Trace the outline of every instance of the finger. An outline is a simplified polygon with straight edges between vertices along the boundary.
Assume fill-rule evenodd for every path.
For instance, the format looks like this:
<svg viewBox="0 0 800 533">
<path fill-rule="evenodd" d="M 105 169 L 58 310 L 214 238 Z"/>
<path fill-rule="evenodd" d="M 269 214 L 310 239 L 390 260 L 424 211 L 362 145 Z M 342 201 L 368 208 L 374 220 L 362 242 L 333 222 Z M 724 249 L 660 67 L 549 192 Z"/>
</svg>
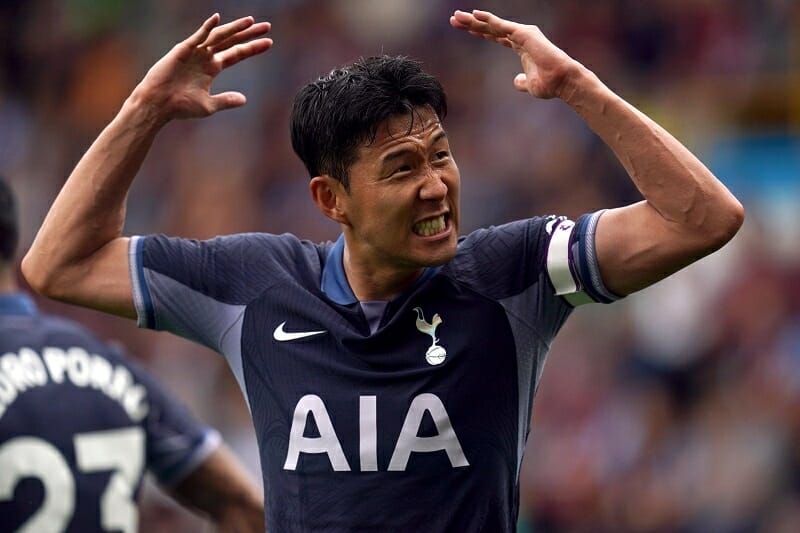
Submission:
<svg viewBox="0 0 800 533">
<path fill-rule="evenodd" d="M 471 35 L 490 41 L 497 43 L 509 48 L 515 47 L 511 40 L 505 37 L 499 37 L 491 34 L 485 33 L 469 30 L 467 30 Z"/>
<path fill-rule="evenodd" d="M 509 35 L 515 32 L 518 28 L 519 24 L 513 22 L 499 17 L 487 11 L 473 10 L 472 14 L 476 20 L 487 24 L 490 29 L 493 33 Z"/>
<path fill-rule="evenodd" d="M 508 38 L 499 38 L 495 41 L 499 44 L 508 48 L 514 49 L 514 43 Z"/>
<path fill-rule="evenodd" d="M 207 38 L 201 45 L 207 47 L 213 47 L 232 36 L 250 27 L 254 24 L 254 19 L 252 16 L 248 16 L 235 20 L 213 29 L 213 30 Z"/>
<path fill-rule="evenodd" d="M 515 76 L 513 83 L 516 90 L 523 92 L 528 92 L 528 81 L 527 76 L 523 73 L 520 73 Z"/>
<path fill-rule="evenodd" d="M 193 47 L 197 46 L 205 41 L 213 29 L 218 23 L 220 19 L 219 13 L 215 13 L 206 20 L 196 32 L 184 41 L 185 44 Z"/>
<path fill-rule="evenodd" d="M 460 29 L 468 29 L 470 21 L 474 19 L 471 14 L 458 10 L 456 10 L 450 18 L 451 25 Z"/>
<path fill-rule="evenodd" d="M 457 29 L 466 31 L 471 34 L 475 36 L 481 36 L 478 31 L 472 30 L 470 26 L 459 21 L 453 16 L 450 16 L 450 22 L 451 26 Z"/>
<path fill-rule="evenodd" d="M 246 96 L 240 92 L 230 91 L 210 96 L 209 106 L 212 114 L 223 110 L 230 109 L 242 106 L 246 103 Z"/>
<path fill-rule="evenodd" d="M 239 32 L 225 40 L 217 44 L 211 48 L 211 53 L 217 53 L 239 44 L 243 43 L 260 36 L 267 34 L 271 29 L 271 24 L 268 22 L 260 22 L 253 25 L 243 31 Z"/>
<path fill-rule="evenodd" d="M 476 31 L 484 33 L 493 33 L 488 23 L 489 22 L 479 20 L 471 13 L 456 10 L 451 18 L 452 18 L 455 23 L 456 27 L 470 31 Z"/>
<path fill-rule="evenodd" d="M 496 36 L 486 33 L 477 31 L 469 30 L 468 32 L 473 36 L 481 38 L 485 40 L 494 41 L 498 38 Z"/>
<path fill-rule="evenodd" d="M 240 44 L 235 46 L 217 54 L 216 56 L 220 61 L 223 69 L 231 66 L 243 60 L 264 52 L 270 48 L 273 44 L 272 38 L 263 38 Z"/>
</svg>

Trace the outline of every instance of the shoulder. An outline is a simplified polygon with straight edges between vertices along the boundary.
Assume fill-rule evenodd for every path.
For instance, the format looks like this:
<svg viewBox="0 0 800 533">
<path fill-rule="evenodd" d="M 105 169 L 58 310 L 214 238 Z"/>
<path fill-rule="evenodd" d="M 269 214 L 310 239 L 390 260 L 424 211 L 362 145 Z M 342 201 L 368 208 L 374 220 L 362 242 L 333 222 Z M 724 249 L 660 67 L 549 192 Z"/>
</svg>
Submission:
<svg viewBox="0 0 800 533">
<path fill-rule="evenodd" d="M 461 238 L 459 242 L 459 254 L 468 254 L 490 255 L 501 250 L 507 251 L 522 245 L 531 245 L 546 244 L 555 229 L 560 223 L 568 220 L 566 216 L 547 215 L 512 221 L 504 224 L 476 230 Z"/>
<path fill-rule="evenodd" d="M 553 232 L 563 223 L 568 222 L 567 217 L 548 215 L 513 221 L 505 224 L 479 229 L 468 234 L 460 239 L 456 256 L 446 268 L 446 272 L 465 284 L 478 291 L 496 298 L 503 298 L 511 294 L 515 294 L 538 282 L 546 270 L 548 247 Z"/>
<path fill-rule="evenodd" d="M 454 260 L 454 265 L 458 268 L 491 268 L 501 261 L 506 263 L 511 259 L 543 259 L 547 244 L 554 227 L 559 221 L 566 220 L 566 217 L 546 216 L 513 221 L 505 224 L 478 229 L 461 238 L 459 242 L 457 254 Z"/>
<path fill-rule="evenodd" d="M 132 372 L 135 377 L 143 373 L 143 371 L 128 354 L 121 342 L 113 339 L 104 339 L 99 337 L 92 331 L 82 324 L 60 316 L 43 313 L 40 317 L 40 328 L 44 335 L 38 348 L 52 348 L 61 349 L 66 356 L 72 353 L 79 358 L 79 353 L 85 352 L 88 357 L 92 359 L 99 357 L 114 365 L 125 367 Z M 77 348 L 81 352 L 69 352 Z"/>
<path fill-rule="evenodd" d="M 220 236 L 206 240 L 189 239 L 162 235 L 151 235 L 144 237 L 137 237 L 133 246 L 140 248 L 143 259 L 146 265 L 158 266 L 161 262 L 171 263 L 183 261 L 191 261 L 198 262 L 218 260 L 255 261 L 262 261 L 266 259 L 301 258 L 306 256 L 309 260 L 319 256 L 319 245 L 299 238 L 289 233 L 278 235 L 266 233 L 244 233 L 240 234 Z"/>
<path fill-rule="evenodd" d="M 294 279 L 308 277 L 315 280 L 319 277 L 326 246 L 300 239 L 292 234 L 245 233 L 241 234 L 222 236 L 207 240 L 198 240 L 155 235 L 134 238 L 131 243 L 134 268 L 140 269 L 140 278 L 145 275 L 169 278 L 183 286 L 223 301 L 245 301 L 282 279 Z"/>
<path fill-rule="evenodd" d="M 13 344 L 30 346 L 35 349 L 50 345 L 57 346 L 78 346 L 91 351 L 104 353 L 108 351 L 108 345 L 102 341 L 92 332 L 84 326 L 72 320 L 59 316 L 43 313 L 17 321 L 14 328 L 3 331 L 3 339 Z"/>
</svg>

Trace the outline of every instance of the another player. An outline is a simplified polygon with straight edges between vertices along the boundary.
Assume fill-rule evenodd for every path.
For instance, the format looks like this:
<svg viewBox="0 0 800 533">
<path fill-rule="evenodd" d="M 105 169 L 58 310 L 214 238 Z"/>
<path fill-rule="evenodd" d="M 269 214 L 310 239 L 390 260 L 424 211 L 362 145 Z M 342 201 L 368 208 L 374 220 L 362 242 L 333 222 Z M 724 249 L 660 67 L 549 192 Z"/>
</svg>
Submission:
<svg viewBox="0 0 800 533">
<path fill-rule="evenodd" d="M 574 108 L 615 152 L 646 200 L 637 204 L 584 215 L 574 222 L 562 217 L 531 218 L 459 237 L 459 172 L 442 123 L 447 105 L 441 85 L 415 62 L 401 57 L 367 58 L 332 72 L 300 90 L 292 113 L 292 142 L 311 175 L 310 194 L 321 212 L 341 225 L 343 235 L 334 243 L 313 244 L 291 235 L 246 234 L 201 242 L 157 236 L 122 238 L 126 191 L 159 129 L 171 119 L 204 116 L 246 103 L 240 93 L 209 94 L 210 83 L 223 68 L 269 49 L 268 25 L 245 18 L 220 26 L 217 14 L 155 64 L 77 166 L 53 206 L 24 264 L 25 275 L 37 289 L 55 298 L 139 319 L 141 326 L 172 331 L 224 353 L 250 405 L 260 446 L 269 526 L 281 531 L 514 531 L 518 507 L 518 473 L 528 434 L 531 403 L 548 347 L 575 305 L 590 301 L 609 302 L 655 282 L 723 245 L 735 234 L 743 220 L 742 206 L 700 162 L 668 133 L 605 87 L 594 75 L 547 40 L 537 28 L 503 20 L 486 12 L 458 12 L 451 19 L 451 26 L 516 50 L 524 67 L 514 86 L 542 98 L 558 97 Z"/>
<path fill-rule="evenodd" d="M 259 491 L 214 431 L 199 423 L 138 366 L 73 322 L 40 313 L 30 298 L 18 290 L 12 265 L 18 232 L 15 206 L 10 187 L 0 179 L 0 531 L 27 531 L 41 533 L 68 531 L 138 531 L 137 498 L 145 471 L 153 473 L 160 485 L 188 507 L 207 515 L 224 531 L 263 531 L 263 504 Z"/>
</svg>

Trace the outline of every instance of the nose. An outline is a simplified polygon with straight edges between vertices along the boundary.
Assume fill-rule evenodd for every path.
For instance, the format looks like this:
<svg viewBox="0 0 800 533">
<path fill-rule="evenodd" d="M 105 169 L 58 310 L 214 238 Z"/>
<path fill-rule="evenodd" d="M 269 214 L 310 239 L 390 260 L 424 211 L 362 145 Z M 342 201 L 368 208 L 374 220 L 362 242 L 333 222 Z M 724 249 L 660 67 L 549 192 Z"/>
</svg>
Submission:
<svg viewBox="0 0 800 533">
<path fill-rule="evenodd" d="M 421 200 L 432 200 L 439 201 L 443 199 L 447 196 L 448 189 L 447 185 L 442 177 L 442 174 L 434 169 L 429 169 L 426 178 L 422 184 L 420 189 L 419 194 Z"/>
</svg>

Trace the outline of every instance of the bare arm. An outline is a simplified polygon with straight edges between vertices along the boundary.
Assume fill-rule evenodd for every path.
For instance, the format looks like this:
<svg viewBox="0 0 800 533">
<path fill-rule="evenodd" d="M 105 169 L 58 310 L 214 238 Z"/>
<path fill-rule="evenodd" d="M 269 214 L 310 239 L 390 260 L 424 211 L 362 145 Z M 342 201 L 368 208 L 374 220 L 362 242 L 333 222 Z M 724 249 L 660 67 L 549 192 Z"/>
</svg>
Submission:
<svg viewBox="0 0 800 533">
<path fill-rule="evenodd" d="M 22 264 L 23 274 L 34 289 L 52 298 L 133 318 L 135 313 L 128 270 L 128 239 L 122 237 L 128 190 L 158 132 L 170 119 L 208 116 L 218 111 L 244 105 L 245 96 L 234 91 L 213 95 L 209 91 L 213 79 L 224 69 L 242 60 L 265 51 L 271 46 L 272 40 L 260 37 L 270 30 L 270 23 L 257 23 L 249 16 L 218 27 L 219 15 L 214 14 L 191 36 L 177 45 L 153 66 L 123 105 L 119 113 L 94 142 L 75 168 L 57 197 Z"/>
<path fill-rule="evenodd" d="M 172 495 L 183 504 L 209 516 L 218 527 L 220 531 L 241 533 L 252 532 L 265 532 L 263 499 L 256 485 L 227 447 L 223 445 L 216 450 L 194 471 L 171 490 Z"/>
<path fill-rule="evenodd" d="M 600 219 L 596 231 L 597 258 L 605 284 L 614 294 L 625 295 L 648 286 L 721 247 L 737 232 L 743 221 L 744 213 L 741 204 L 727 189 L 695 156 L 664 129 L 611 91 L 596 76 L 549 41 L 536 26 L 524 25 L 502 19 L 484 11 L 457 12 L 451 18 L 451 24 L 474 35 L 512 48 L 519 55 L 524 71 L 514 79 L 514 87 L 540 98 L 560 98 L 573 108 L 614 152 L 645 199 L 639 203 L 607 211 Z"/>
</svg>

